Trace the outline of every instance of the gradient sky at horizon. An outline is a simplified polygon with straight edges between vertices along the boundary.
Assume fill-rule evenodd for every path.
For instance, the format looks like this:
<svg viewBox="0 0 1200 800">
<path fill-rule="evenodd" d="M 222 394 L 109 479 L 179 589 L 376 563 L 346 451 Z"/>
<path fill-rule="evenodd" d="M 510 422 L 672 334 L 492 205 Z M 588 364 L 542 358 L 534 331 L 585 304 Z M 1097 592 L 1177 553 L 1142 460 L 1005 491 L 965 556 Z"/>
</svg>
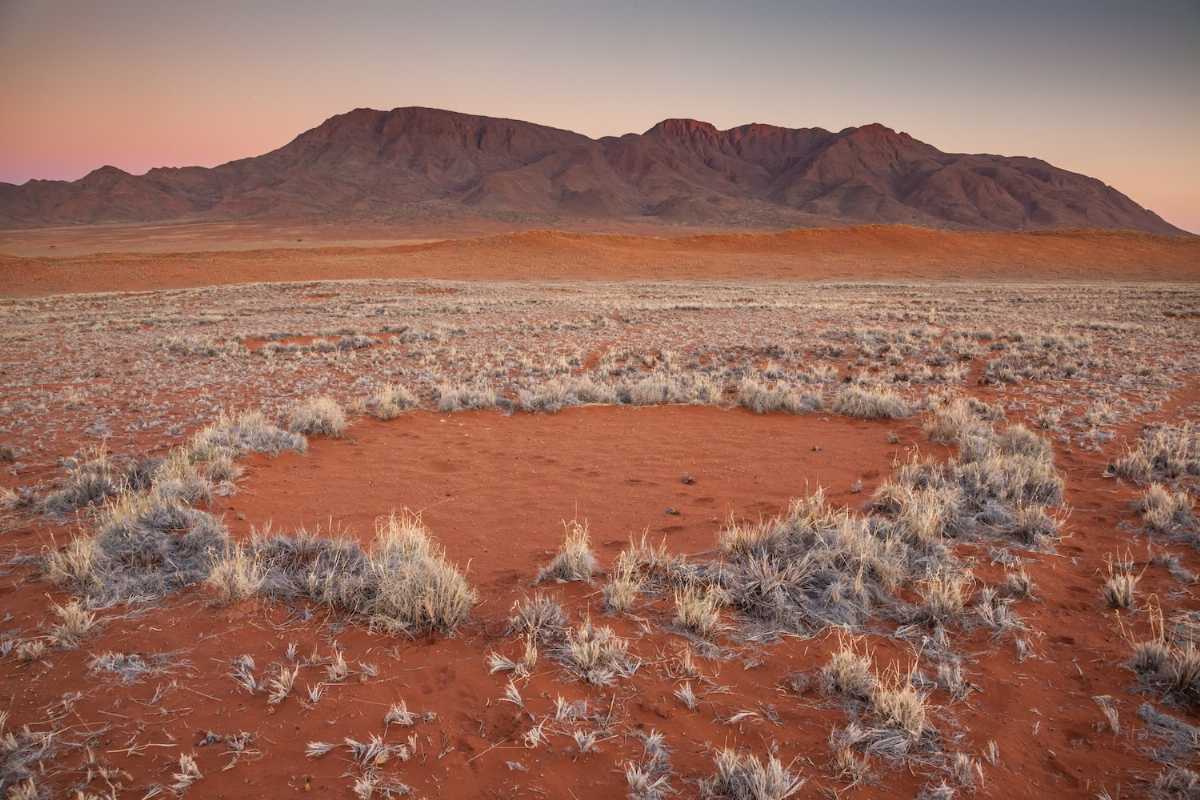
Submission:
<svg viewBox="0 0 1200 800">
<path fill-rule="evenodd" d="M 333 115 L 357 107 L 430 106 L 547 124 L 597 136 L 645 130 L 665 117 L 695 117 L 725 128 L 749 122 L 836 129 L 878 121 L 948 151 L 1030 155 L 1103 180 L 1180 227 L 1200 233 L 1200 0 L 1023 0 L 977 4 L 931 0 L 808 2 L 607 2 L 432 3 L 279 1 L 182 3 L 58 0 L 0 0 L 0 181 L 21 183 L 31 178 L 75 179 L 106 163 L 138 174 L 155 165 L 211 165 L 272 150 Z"/>
</svg>

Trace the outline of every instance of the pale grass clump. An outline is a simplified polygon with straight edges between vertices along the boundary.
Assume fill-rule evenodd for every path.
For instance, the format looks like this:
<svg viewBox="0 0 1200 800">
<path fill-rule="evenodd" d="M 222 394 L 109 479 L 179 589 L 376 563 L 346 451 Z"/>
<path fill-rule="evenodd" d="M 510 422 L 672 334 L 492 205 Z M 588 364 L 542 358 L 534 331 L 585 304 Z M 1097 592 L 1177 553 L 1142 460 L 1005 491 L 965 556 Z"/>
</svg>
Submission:
<svg viewBox="0 0 1200 800">
<path fill-rule="evenodd" d="M 540 571 L 536 579 L 537 584 L 551 579 L 559 582 L 582 581 L 590 581 L 596 567 L 596 559 L 590 547 L 590 539 L 587 521 L 572 520 L 564 523 L 564 538 L 560 550 L 549 564 Z"/>
<path fill-rule="evenodd" d="M 170 788 L 178 795 L 182 795 L 195 782 L 203 777 L 193 754 L 180 753 L 178 764 L 178 771 L 172 774 L 173 782 Z"/>
<path fill-rule="evenodd" d="M 1194 512 L 1192 500 L 1185 490 L 1173 491 L 1159 483 L 1152 483 L 1139 502 L 1138 506 L 1148 527 L 1155 531 L 1163 533 L 1179 533 L 1200 532 L 1200 525 Z"/>
<path fill-rule="evenodd" d="M 47 650 L 47 645 L 45 639 L 30 639 L 19 642 L 15 647 L 15 653 L 19 661 L 26 662 L 31 662 L 39 660 L 44 656 Z"/>
<path fill-rule="evenodd" d="M 944 444 L 959 444 L 974 436 L 985 435 L 988 427 L 967 398 L 958 397 L 938 407 L 923 427 L 926 434 L 932 441 Z"/>
<path fill-rule="evenodd" d="M 278 705 L 291 694 L 300 668 L 298 664 L 290 670 L 284 665 L 280 664 L 277 668 L 277 674 L 267 682 L 268 695 L 267 702 L 272 705 Z"/>
<path fill-rule="evenodd" d="M 381 420 L 389 420 L 418 405 L 418 400 L 409 390 L 402 386 L 389 383 L 378 389 L 368 402 L 368 407 L 372 415 Z"/>
<path fill-rule="evenodd" d="M 524 411 L 554 413 L 566 407 L 590 404 L 599 404 L 612 405 L 618 402 L 617 390 L 607 383 L 595 381 L 588 376 L 556 378 L 531 389 L 521 389 L 518 393 L 517 405 Z"/>
<path fill-rule="evenodd" d="M 871 502 L 872 509 L 886 513 L 895 520 L 898 531 L 914 545 L 929 546 L 941 542 L 949 533 L 956 532 L 960 526 L 959 510 L 963 501 L 961 489 L 951 484 L 943 485 L 929 485 L 907 482 L 902 479 L 884 481 L 876 491 Z"/>
<path fill-rule="evenodd" d="M 832 767 L 833 775 L 848 782 L 851 788 L 869 779 L 872 773 L 870 761 L 866 755 L 859 755 L 850 745 L 842 744 L 838 741 L 837 731 L 831 732 L 830 743 L 834 753 Z"/>
<path fill-rule="evenodd" d="M 467 410 L 494 408 L 497 403 L 497 395 L 493 389 L 483 384 L 455 384 L 443 383 L 437 388 L 438 404 L 438 409 L 443 412 L 455 412 Z"/>
<path fill-rule="evenodd" d="M 57 515 L 66 514 L 94 503 L 98 503 L 121 492 L 125 485 L 125 478 L 102 445 L 88 450 L 67 461 L 69 472 L 58 488 L 48 494 L 43 502 L 43 507 L 46 513 Z"/>
<path fill-rule="evenodd" d="M 375 597 L 366 607 L 372 620 L 388 630 L 435 630 L 451 632 L 466 620 L 478 597 L 461 573 L 446 560 L 443 549 L 430 538 L 429 532 L 418 515 L 406 512 L 391 515 L 377 523 L 377 538 L 371 554 L 371 573 L 375 587 Z"/>
<path fill-rule="evenodd" d="M 281 598 L 303 597 L 364 617 L 372 626 L 392 633 L 451 632 L 467 618 L 478 596 L 457 568 L 446 560 L 444 552 L 432 539 L 420 516 L 406 510 L 376 519 L 376 538 L 367 551 L 348 537 L 324 537 L 301 530 L 291 537 L 260 532 L 251 544 L 251 552 L 263 567 L 262 594 Z"/>
<path fill-rule="evenodd" d="M 643 756 L 641 762 L 627 762 L 625 769 L 629 800 L 662 800 L 675 793 L 669 783 L 672 772 L 670 752 L 662 733 L 652 729 L 647 733 L 640 734 L 643 742 Z"/>
<path fill-rule="evenodd" d="M 288 412 L 288 429 L 293 433 L 339 437 L 344 433 L 347 423 L 345 413 L 336 400 L 327 396 L 319 396 L 296 404 Z"/>
<path fill-rule="evenodd" d="M 1134 565 L 1131 557 L 1128 553 L 1124 558 L 1115 559 L 1110 555 L 1106 556 L 1107 577 L 1102 589 L 1102 593 L 1107 604 L 1110 608 L 1128 610 L 1134 608 L 1136 597 L 1136 589 L 1142 575 L 1134 572 Z"/>
<path fill-rule="evenodd" d="M 493 650 L 488 656 L 489 672 L 493 674 L 497 672 L 511 672 L 519 676 L 526 676 L 531 674 L 538 661 L 539 653 L 536 640 L 533 636 L 526 636 L 523 653 L 519 659 L 512 659 Z"/>
<path fill-rule="evenodd" d="M 568 629 L 566 639 L 560 650 L 560 658 L 571 672 L 584 681 L 597 685 L 608 685 L 618 678 L 629 677 L 638 669 L 639 662 L 628 654 L 628 642 L 620 637 L 608 626 L 594 626 L 589 617 L 576 628 Z"/>
<path fill-rule="evenodd" d="M 810 495 L 793 501 L 786 516 L 753 525 L 733 525 L 720 534 L 719 542 L 725 558 L 716 576 L 728 605 L 756 619 L 797 632 L 811 632 L 830 625 L 851 628 L 864 622 L 872 609 L 905 581 L 925 555 L 912 547 L 891 526 L 829 506 L 820 488 Z"/>
<path fill-rule="evenodd" d="M 94 613 L 89 611 L 77 600 L 72 600 L 64 605 L 55 604 L 51 607 L 60 621 L 51 628 L 51 636 L 60 647 L 73 648 L 96 626 L 96 618 Z"/>
<path fill-rule="evenodd" d="M 796 775 L 775 756 L 769 756 L 765 764 L 752 754 L 742 753 L 732 749 L 723 749 L 715 757 L 716 774 L 700 783 L 702 796 L 716 800 L 783 800 L 797 793 L 804 785 L 805 779 Z"/>
<path fill-rule="evenodd" d="M 1170 699 L 1187 705 L 1193 709 L 1200 708 L 1200 647 L 1189 638 L 1181 642 L 1168 640 L 1161 609 L 1152 605 L 1149 615 L 1152 631 L 1150 639 L 1133 644 L 1133 657 L 1130 662 L 1130 666 L 1146 686 L 1160 690 Z"/>
<path fill-rule="evenodd" d="M 632 551 L 626 550 L 619 555 L 609 582 L 602 588 L 606 608 L 617 613 L 626 611 L 633 606 L 644 584 L 643 579 Z"/>
<path fill-rule="evenodd" d="M 675 622 L 685 629 L 703 637 L 708 637 L 720 628 L 720 613 L 721 603 L 718 593 L 710 588 L 702 588 L 695 586 L 687 586 L 675 592 Z"/>
<path fill-rule="evenodd" d="M 910 404 L 894 392 L 887 388 L 856 385 L 848 385 L 835 396 L 832 405 L 832 410 L 836 413 L 852 417 L 877 419 L 882 418 L 894 419 L 909 416 L 913 410 Z"/>
<path fill-rule="evenodd" d="M 256 594 L 262 585 L 265 575 L 262 563 L 248 548 L 240 544 L 234 544 L 228 548 L 224 556 L 213 565 L 206 582 L 216 593 L 220 602 L 227 604 L 238 602 Z"/>
<path fill-rule="evenodd" d="M 222 412 L 218 419 L 195 434 L 187 445 L 192 461 L 207 461 L 224 454 L 243 455 L 249 453 L 263 453 L 275 455 L 286 450 L 304 452 L 307 448 L 307 442 L 303 435 L 282 429 L 270 422 L 261 411 L 248 411 L 235 415 Z"/>
<path fill-rule="evenodd" d="M 877 686 L 877 682 L 870 651 L 864 643 L 860 645 L 860 640 L 841 634 L 839 638 L 838 648 L 831 653 L 829 660 L 821 671 L 822 680 L 827 690 L 862 701 L 870 700 Z"/>
<path fill-rule="evenodd" d="M 531 598 L 525 598 L 514 603 L 512 616 L 509 617 L 507 632 L 511 634 L 522 635 L 533 641 L 541 643 L 551 643 L 559 641 L 566 637 L 567 618 L 561 606 L 556 601 L 542 594 L 536 594 Z"/>
<path fill-rule="evenodd" d="M 655 370 L 633 381 L 621 385 L 617 390 L 618 399 L 623 402 L 636 405 L 679 404 L 711 404 L 720 400 L 723 388 L 704 374 L 677 373 L 659 370 Z"/>
<path fill-rule="evenodd" d="M 212 498 L 213 488 L 211 480 L 199 471 L 188 450 L 184 448 L 179 448 L 172 451 L 155 469 L 151 478 L 151 485 L 147 488 L 159 498 L 165 500 L 176 500 L 187 505 L 209 502 Z"/>
<path fill-rule="evenodd" d="M 753 378 L 744 378 L 738 386 L 738 404 L 758 414 L 782 411 L 795 414 L 805 413 L 820 410 L 824 404 L 819 394 L 802 393 L 795 389 L 777 383 L 773 386 Z"/>
<path fill-rule="evenodd" d="M 74 538 L 62 550 L 52 549 L 46 554 L 45 561 L 47 575 L 54 584 L 84 587 L 96 584 L 97 578 L 97 563 L 103 556 L 94 537 L 81 535 Z"/>
<path fill-rule="evenodd" d="M 1175 425 L 1166 425 L 1146 432 L 1135 447 L 1128 448 L 1126 454 L 1116 460 L 1111 467 L 1113 473 L 1138 483 L 1148 483 L 1152 481 L 1175 480 L 1188 476 L 1200 476 L 1200 430 L 1189 421 Z"/>
<path fill-rule="evenodd" d="M 876 717 L 886 726 L 901 731 L 914 741 L 920 738 L 926 728 L 926 694 L 913 687 L 912 677 L 915 666 L 907 673 L 902 672 L 897 665 L 893 665 L 878 676 L 877 684 L 872 694 L 871 704 Z"/>
<path fill-rule="evenodd" d="M 918 589 L 922 602 L 918 613 L 923 620 L 938 623 L 944 623 L 962 616 L 973 581 L 972 576 L 966 572 L 956 572 L 948 570 L 941 570 L 919 584 Z"/>
</svg>

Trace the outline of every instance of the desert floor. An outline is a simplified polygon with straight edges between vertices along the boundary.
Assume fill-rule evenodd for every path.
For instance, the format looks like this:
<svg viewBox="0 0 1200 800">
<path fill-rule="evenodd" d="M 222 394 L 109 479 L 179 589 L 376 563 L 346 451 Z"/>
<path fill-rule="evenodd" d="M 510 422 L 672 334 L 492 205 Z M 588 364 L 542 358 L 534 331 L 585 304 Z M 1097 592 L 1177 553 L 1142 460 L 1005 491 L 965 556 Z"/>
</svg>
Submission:
<svg viewBox="0 0 1200 800">
<path fill-rule="evenodd" d="M 1196 797 L 1200 737 L 1200 528 L 1193 505 L 1200 482 L 1200 301 L 1195 243 L 1111 234 L 999 235 L 863 228 L 778 234 L 500 233 L 263 230 L 218 250 L 216 230 L 140 234 L 130 231 L 5 232 L 0 256 L 0 797 L 71 797 L 663 797 Z"/>
</svg>

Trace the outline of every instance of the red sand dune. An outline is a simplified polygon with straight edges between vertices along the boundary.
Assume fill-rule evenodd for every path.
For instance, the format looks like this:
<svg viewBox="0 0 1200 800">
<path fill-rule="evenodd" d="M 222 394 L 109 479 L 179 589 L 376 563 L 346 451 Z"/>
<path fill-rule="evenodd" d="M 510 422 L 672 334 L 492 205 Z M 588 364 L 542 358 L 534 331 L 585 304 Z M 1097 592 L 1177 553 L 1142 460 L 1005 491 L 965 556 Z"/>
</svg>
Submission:
<svg viewBox="0 0 1200 800">
<path fill-rule="evenodd" d="M 546 231 L 525 231 L 477 237 L 383 246 L 331 246 L 159 253 L 155 252 L 98 253 L 60 257 L 0 256 L 0 295 L 15 296 L 104 291 L 126 291 L 253 282 L 383 278 L 488 279 L 499 280 L 650 279 L 1027 280 L 1149 280 L 1190 281 L 1200 278 L 1200 238 L 1097 231 L 1020 233 L 954 232 L 904 226 L 863 226 L 764 233 L 718 233 L 674 237 Z M 74 250 L 86 249 L 87 230 L 63 235 Z"/>
</svg>

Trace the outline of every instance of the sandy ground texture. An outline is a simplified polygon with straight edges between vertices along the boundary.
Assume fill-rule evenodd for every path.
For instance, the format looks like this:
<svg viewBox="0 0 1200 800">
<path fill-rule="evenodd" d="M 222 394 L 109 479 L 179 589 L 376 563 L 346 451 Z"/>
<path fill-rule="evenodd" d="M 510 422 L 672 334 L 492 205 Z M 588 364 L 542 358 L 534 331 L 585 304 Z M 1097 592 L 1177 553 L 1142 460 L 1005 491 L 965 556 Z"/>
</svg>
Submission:
<svg viewBox="0 0 1200 800">
<path fill-rule="evenodd" d="M 1194 797 L 1200 737 L 1200 528 L 1194 506 L 1200 479 L 1200 290 L 1191 283 L 1029 283 L 602 280 L 589 281 L 386 279 L 260 283 L 0 300 L 0 797 L 508 797 L 587 798 Z M 503 239 L 519 251 L 559 241 L 618 252 L 631 239 L 521 233 Z M 735 245 L 726 236 L 660 244 L 671 260 Z M 728 271 L 765 240 L 752 236 L 723 257 Z M 455 247 L 494 252 L 495 240 L 464 240 Z"/>
<path fill-rule="evenodd" d="M 955 232 L 900 226 L 874 226 L 750 233 L 651 234 L 636 228 L 622 234 L 541 230 L 491 233 L 480 223 L 466 223 L 458 228 L 403 229 L 357 226 L 290 227 L 248 223 L 239 225 L 100 226 L 0 233 L 0 295 L 23 296 L 72 292 L 132 291 L 255 282 L 382 278 L 429 278 L 485 280 L 776 279 L 897 280 L 1196 280 L 1200 275 L 1200 237 L 1163 237 L 1129 233 L 1080 232 L 1012 233 Z"/>
</svg>

